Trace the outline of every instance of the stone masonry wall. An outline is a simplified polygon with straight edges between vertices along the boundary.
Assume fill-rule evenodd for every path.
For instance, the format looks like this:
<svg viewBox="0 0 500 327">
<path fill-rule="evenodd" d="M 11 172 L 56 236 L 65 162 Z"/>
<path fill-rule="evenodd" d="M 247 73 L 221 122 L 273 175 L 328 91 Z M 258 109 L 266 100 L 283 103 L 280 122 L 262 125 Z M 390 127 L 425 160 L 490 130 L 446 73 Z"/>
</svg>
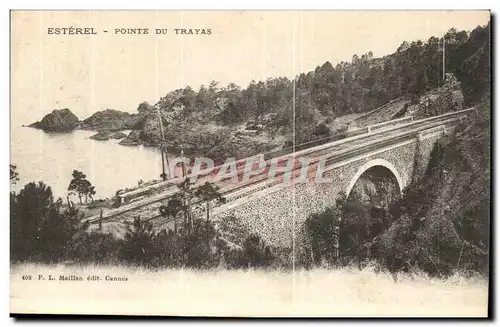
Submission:
<svg viewBox="0 0 500 327">
<path fill-rule="evenodd" d="M 409 143 L 383 151 L 379 153 L 373 153 L 334 168 L 323 175 L 327 178 L 331 178 L 333 182 L 325 184 L 317 184 L 313 182 L 309 182 L 281 187 L 275 187 L 256 192 L 249 201 L 245 202 L 226 210 L 227 205 L 219 208 L 213 212 L 213 219 L 218 220 L 233 216 L 250 232 L 259 233 L 267 243 L 282 246 L 291 246 L 293 239 L 298 235 L 304 221 L 311 213 L 320 212 L 326 208 L 335 204 L 335 199 L 340 192 L 346 192 L 347 187 L 358 170 L 366 163 L 375 159 L 384 159 L 391 163 L 399 173 L 403 182 L 403 187 L 409 184 L 412 179 L 417 149 L 417 139 Z M 421 157 L 428 159 L 428 154 Z M 424 147 L 425 152 L 429 147 Z"/>
</svg>

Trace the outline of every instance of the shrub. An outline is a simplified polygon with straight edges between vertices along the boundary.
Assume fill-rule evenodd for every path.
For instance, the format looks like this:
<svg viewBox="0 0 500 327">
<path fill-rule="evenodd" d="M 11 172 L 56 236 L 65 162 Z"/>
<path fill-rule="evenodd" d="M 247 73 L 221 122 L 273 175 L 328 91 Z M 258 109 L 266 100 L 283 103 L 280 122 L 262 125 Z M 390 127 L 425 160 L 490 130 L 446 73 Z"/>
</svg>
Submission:
<svg viewBox="0 0 500 327">
<path fill-rule="evenodd" d="M 270 246 L 266 245 L 264 240 L 257 234 L 251 234 L 244 240 L 242 249 L 230 250 L 225 256 L 226 262 L 230 268 L 260 268 L 269 267 L 274 261 L 275 257 Z"/>
<path fill-rule="evenodd" d="M 122 246 L 122 241 L 117 239 L 111 234 L 105 234 L 95 231 L 88 233 L 84 233 L 76 238 L 69 256 L 68 257 L 75 261 L 82 263 L 92 263 L 103 264 L 118 263 L 119 253 Z"/>
<path fill-rule="evenodd" d="M 75 235 L 87 226 L 80 225 L 78 214 L 78 210 L 71 208 L 67 210 L 62 210 L 62 202 L 60 198 L 54 201 L 51 188 L 42 182 L 36 183 L 32 182 L 27 184 L 18 194 L 10 193 L 10 220 L 10 242 L 11 260 L 16 261 L 29 260 L 43 262 L 56 262 L 64 259 Z"/>
<path fill-rule="evenodd" d="M 212 224 L 200 219 L 194 221 L 194 227 L 192 231 L 186 235 L 185 240 L 184 251 L 186 256 L 186 260 L 185 264 L 189 267 L 194 268 L 209 268 L 217 266 L 219 264 L 221 257 L 221 251 L 219 251 L 217 247 L 220 243 L 217 242 L 218 233 Z"/>
<path fill-rule="evenodd" d="M 306 232 L 309 238 L 310 249 L 314 263 L 319 264 L 324 261 L 331 263 L 335 263 L 338 255 L 337 250 L 339 239 L 338 231 L 339 233 L 340 213 L 336 208 L 327 208 L 324 212 L 310 215 L 305 222 L 305 226 Z"/>
<path fill-rule="evenodd" d="M 155 234 L 151 223 L 143 221 L 139 218 L 135 218 L 132 225 L 128 227 L 128 231 L 126 235 L 120 251 L 120 259 L 135 264 L 146 266 L 150 266 L 157 254 L 157 249 L 154 242 Z"/>
<path fill-rule="evenodd" d="M 325 123 L 319 123 L 314 129 L 313 135 L 316 137 L 321 138 L 330 136 L 331 133 L 329 128 L 328 127 Z"/>
</svg>

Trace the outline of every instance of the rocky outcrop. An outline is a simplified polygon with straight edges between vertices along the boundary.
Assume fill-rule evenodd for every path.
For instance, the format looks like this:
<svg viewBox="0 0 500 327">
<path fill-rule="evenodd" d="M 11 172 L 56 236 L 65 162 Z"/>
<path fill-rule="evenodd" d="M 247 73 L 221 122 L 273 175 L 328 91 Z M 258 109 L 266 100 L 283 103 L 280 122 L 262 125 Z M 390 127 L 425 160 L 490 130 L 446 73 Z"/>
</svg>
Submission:
<svg viewBox="0 0 500 327">
<path fill-rule="evenodd" d="M 415 119 L 420 119 L 432 116 L 440 115 L 454 111 L 462 110 L 464 105 L 464 97 L 460 82 L 451 73 L 447 73 L 445 83 L 441 86 L 428 92 L 419 98 L 417 103 L 412 103 L 410 102 L 403 108 L 404 116 L 408 116 L 412 115 Z"/>
<path fill-rule="evenodd" d="M 78 127 L 79 123 L 78 117 L 74 114 L 67 108 L 58 110 L 56 109 L 49 114 L 45 115 L 41 121 L 38 121 L 28 126 L 31 127 L 41 129 L 47 132 L 63 132 L 70 131 Z"/>
<path fill-rule="evenodd" d="M 453 74 L 447 73 L 445 82 L 440 87 L 430 90 L 419 96 L 403 96 L 393 100 L 382 106 L 360 116 L 350 123 L 360 126 L 366 126 L 387 121 L 393 119 L 411 116 L 415 119 L 420 119 L 443 114 L 449 112 L 463 109 L 464 103 L 464 95 L 460 83 Z"/>
<path fill-rule="evenodd" d="M 134 130 L 130 132 L 131 133 L 118 143 L 121 145 L 132 146 L 142 144 L 142 142 L 140 136 L 140 131 L 136 130 Z"/>
<path fill-rule="evenodd" d="M 94 135 L 90 136 L 90 139 L 99 140 L 121 139 L 127 137 L 127 134 L 120 132 L 102 131 Z"/>
<path fill-rule="evenodd" d="M 54 110 L 40 121 L 34 123 L 28 126 L 38 128 L 48 132 L 62 132 L 77 129 L 104 131 L 112 131 L 142 129 L 146 118 L 150 112 L 147 103 L 141 105 L 143 110 L 139 110 L 139 113 L 132 114 L 127 112 L 111 109 L 106 109 L 95 113 L 81 122 L 79 120 L 77 116 L 72 113 L 69 109 Z M 98 133 L 91 138 L 98 139 L 121 138 L 126 137 L 126 135 L 106 133 L 102 134 Z"/>
<path fill-rule="evenodd" d="M 159 119 L 157 115 L 152 114 L 145 119 L 143 127 L 140 132 L 139 136 L 142 141 L 146 143 L 156 144 L 160 144 L 161 140 L 161 136 Z M 164 129 L 166 125 L 164 121 L 163 125 Z"/>
<path fill-rule="evenodd" d="M 145 116 L 142 114 L 130 114 L 130 113 L 112 109 L 106 109 L 95 113 L 91 116 L 83 121 L 80 127 L 82 129 L 92 130 L 107 131 L 130 129 L 136 129 L 140 128 Z"/>
</svg>

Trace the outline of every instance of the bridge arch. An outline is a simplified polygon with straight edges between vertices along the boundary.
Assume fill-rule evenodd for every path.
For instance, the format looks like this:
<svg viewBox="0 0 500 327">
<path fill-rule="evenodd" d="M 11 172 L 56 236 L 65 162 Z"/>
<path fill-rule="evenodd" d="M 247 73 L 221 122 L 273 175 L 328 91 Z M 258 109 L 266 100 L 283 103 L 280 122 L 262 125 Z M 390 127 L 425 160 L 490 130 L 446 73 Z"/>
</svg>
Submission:
<svg viewBox="0 0 500 327">
<path fill-rule="evenodd" d="M 393 174 L 396 179 L 399 189 L 400 195 L 402 195 L 402 192 L 405 185 L 402 178 L 400 174 L 394 165 L 390 162 L 384 159 L 374 159 L 369 161 L 360 167 L 352 178 L 346 190 L 346 199 L 348 199 L 351 192 L 354 186 L 360 177 L 369 169 L 376 166 L 381 166 L 389 170 Z"/>
</svg>

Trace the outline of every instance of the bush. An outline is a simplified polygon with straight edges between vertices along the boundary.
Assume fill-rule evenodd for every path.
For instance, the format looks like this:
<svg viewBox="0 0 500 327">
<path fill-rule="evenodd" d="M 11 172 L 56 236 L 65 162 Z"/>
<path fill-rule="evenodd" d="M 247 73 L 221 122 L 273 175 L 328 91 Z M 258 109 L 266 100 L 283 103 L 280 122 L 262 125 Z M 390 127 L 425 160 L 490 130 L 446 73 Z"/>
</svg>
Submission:
<svg viewBox="0 0 500 327">
<path fill-rule="evenodd" d="M 288 148 L 293 146 L 293 141 L 290 140 L 286 140 L 283 145 L 283 148 Z"/>
<path fill-rule="evenodd" d="M 42 182 L 36 183 L 32 182 L 27 184 L 18 194 L 10 193 L 10 221 L 10 249 L 12 261 L 21 261 L 26 260 L 50 263 L 64 260 L 75 236 L 86 227 L 80 224 L 77 210 L 71 208 L 67 210 L 62 210 L 62 202 L 60 198 L 54 201 L 51 188 Z"/>
<path fill-rule="evenodd" d="M 186 260 L 185 264 L 189 267 L 194 268 L 211 268 L 216 266 L 219 264 L 221 257 L 221 252 L 217 247 L 221 245 L 217 241 L 218 233 L 215 229 L 212 223 L 209 223 L 201 219 L 195 221 L 193 231 L 186 236 L 185 239 L 184 252 L 186 256 Z"/>
<path fill-rule="evenodd" d="M 136 218 L 130 226 L 123 240 L 116 239 L 112 234 L 104 234 L 99 231 L 88 232 L 88 223 L 81 225 L 79 211 L 73 207 L 63 211 L 61 198 L 54 202 L 51 188 L 40 182 L 39 184 L 29 183 L 18 194 L 10 193 L 11 215 L 11 260 L 50 263 L 66 262 L 93 263 L 118 263 L 136 265 L 153 268 L 158 267 L 175 267 L 210 268 L 218 265 L 227 246 L 218 238 L 219 234 L 212 224 L 202 219 L 194 221 L 193 231 L 181 228 L 177 231 L 167 230 L 155 231 L 151 223 Z"/>
<path fill-rule="evenodd" d="M 330 136 L 331 133 L 329 128 L 328 127 L 325 123 L 321 123 L 317 125 L 314 130 L 313 135 L 314 136 L 318 138 L 321 138 Z"/>
<path fill-rule="evenodd" d="M 193 230 L 189 232 L 188 230 L 181 228 L 177 232 L 170 230 L 163 230 L 155 232 L 151 224 L 136 218 L 133 224 L 126 235 L 125 239 L 120 250 L 120 257 L 123 261 L 137 265 L 149 267 L 187 267 L 201 269 L 214 267 L 218 265 L 222 256 L 221 245 L 218 241 L 218 234 L 213 225 L 201 219 L 194 221 Z"/>
<path fill-rule="evenodd" d="M 323 262 L 331 263 L 335 263 L 338 256 L 337 247 L 339 240 L 338 235 L 340 220 L 340 214 L 336 208 L 327 208 L 324 212 L 310 215 L 305 222 L 306 232 L 309 238 L 310 249 L 314 263 L 319 264 Z"/>
<path fill-rule="evenodd" d="M 105 234 L 95 231 L 88 233 L 84 233 L 77 238 L 68 257 L 77 262 L 82 263 L 106 264 L 119 263 L 119 251 L 122 247 L 122 241 L 117 239 L 111 234 Z"/>
<path fill-rule="evenodd" d="M 155 234 L 151 223 L 141 221 L 140 218 L 135 218 L 131 227 L 130 225 L 120 252 L 120 259 L 124 260 L 124 261 L 143 266 L 150 266 L 157 253 L 157 249 L 154 242 Z"/>
<path fill-rule="evenodd" d="M 275 256 L 273 255 L 271 247 L 265 244 L 264 240 L 257 234 L 252 234 L 247 237 L 243 243 L 243 248 L 229 251 L 225 256 L 227 265 L 231 268 L 260 268 L 269 267 L 273 263 Z"/>
</svg>

